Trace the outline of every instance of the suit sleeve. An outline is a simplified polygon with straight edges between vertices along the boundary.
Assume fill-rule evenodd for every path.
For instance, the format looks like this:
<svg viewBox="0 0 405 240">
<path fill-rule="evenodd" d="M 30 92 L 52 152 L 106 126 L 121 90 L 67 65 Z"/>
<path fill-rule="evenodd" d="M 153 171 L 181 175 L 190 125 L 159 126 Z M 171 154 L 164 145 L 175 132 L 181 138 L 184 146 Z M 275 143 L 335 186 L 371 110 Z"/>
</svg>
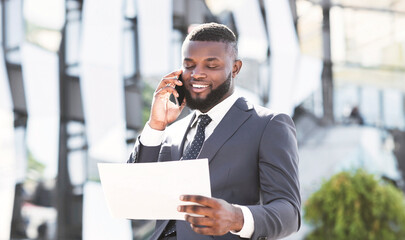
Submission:
<svg viewBox="0 0 405 240">
<path fill-rule="evenodd" d="M 161 145 L 157 146 L 150 147 L 142 145 L 140 141 L 140 136 L 139 136 L 136 141 L 132 152 L 131 153 L 127 163 L 136 163 L 153 162 L 157 162 Z"/>
<path fill-rule="evenodd" d="M 300 210 L 301 200 L 299 191 L 298 168 L 298 150 L 294 123 L 288 115 L 283 114 L 279 114 L 269 120 L 261 139 L 259 154 L 259 166 L 261 194 L 262 205 L 248 206 L 252 213 L 254 220 L 254 231 L 252 239 L 278 239 L 289 235 L 299 229 L 300 225 Z"/>
<path fill-rule="evenodd" d="M 146 123 L 143 130 L 141 135 L 137 139 L 135 143 L 134 147 L 127 162 L 128 163 L 149 162 L 153 162 L 157 161 L 159 153 L 162 143 L 164 139 L 164 131 L 160 131 L 152 129 L 149 125 L 149 123 Z"/>
</svg>

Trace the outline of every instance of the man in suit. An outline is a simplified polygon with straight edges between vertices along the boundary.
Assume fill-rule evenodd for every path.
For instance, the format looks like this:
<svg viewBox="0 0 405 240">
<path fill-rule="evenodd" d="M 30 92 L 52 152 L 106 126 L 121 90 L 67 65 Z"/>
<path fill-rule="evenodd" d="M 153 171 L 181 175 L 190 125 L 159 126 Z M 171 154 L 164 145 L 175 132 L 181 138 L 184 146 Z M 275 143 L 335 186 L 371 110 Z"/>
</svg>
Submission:
<svg viewBox="0 0 405 240">
<path fill-rule="evenodd" d="M 182 50 L 183 68 L 163 77 L 154 94 L 150 117 L 141 135 L 138 139 L 128 162 L 172 161 L 182 159 L 209 158 L 209 163 L 212 198 L 192 195 L 179 196 L 182 201 L 200 204 L 179 206 L 178 211 L 186 213 L 185 221 L 157 221 L 156 227 L 151 239 L 177 239 L 182 240 L 205 239 L 276 239 L 287 236 L 300 228 L 300 200 L 298 174 L 298 155 L 294 124 L 289 116 L 275 113 L 268 109 L 250 104 L 247 100 L 234 94 L 234 81 L 242 66 L 242 62 L 237 57 L 237 44 L 235 34 L 224 25 L 213 23 L 199 25 L 190 32 L 184 42 Z M 185 100 L 177 105 L 169 100 L 171 94 L 178 98 L 177 86 L 183 86 L 185 93 Z M 174 123 L 186 105 L 195 111 L 186 117 Z M 178 80 L 181 74 L 182 81 Z"/>
</svg>

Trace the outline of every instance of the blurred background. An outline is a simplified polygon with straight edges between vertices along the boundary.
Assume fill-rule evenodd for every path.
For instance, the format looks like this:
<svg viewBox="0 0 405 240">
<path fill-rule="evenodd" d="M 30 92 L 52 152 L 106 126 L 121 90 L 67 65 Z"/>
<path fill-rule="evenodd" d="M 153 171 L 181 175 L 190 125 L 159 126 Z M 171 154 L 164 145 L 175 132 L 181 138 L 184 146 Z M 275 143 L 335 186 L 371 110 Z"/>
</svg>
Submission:
<svg viewBox="0 0 405 240">
<path fill-rule="evenodd" d="M 0 239 L 146 239 L 154 228 L 154 221 L 134 221 L 113 219 L 109 213 L 100 184 L 97 167 L 98 162 L 126 162 L 135 140 L 149 115 L 149 109 L 154 88 L 163 75 L 181 67 L 181 44 L 189 30 L 195 23 L 214 22 L 226 24 L 237 34 L 243 67 L 236 80 L 237 92 L 253 102 L 291 115 L 296 123 L 300 155 L 300 177 L 303 202 L 318 188 L 323 181 L 339 171 L 360 168 L 390 181 L 401 191 L 405 190 L 402 174 L 405 166 L 405 1 L 399 0 L 128 0 L 1 0 L 0 25 Z M 287 239 L 303 239 L 311 227 L 304 221 L 301 230 Z"/>
</svg>

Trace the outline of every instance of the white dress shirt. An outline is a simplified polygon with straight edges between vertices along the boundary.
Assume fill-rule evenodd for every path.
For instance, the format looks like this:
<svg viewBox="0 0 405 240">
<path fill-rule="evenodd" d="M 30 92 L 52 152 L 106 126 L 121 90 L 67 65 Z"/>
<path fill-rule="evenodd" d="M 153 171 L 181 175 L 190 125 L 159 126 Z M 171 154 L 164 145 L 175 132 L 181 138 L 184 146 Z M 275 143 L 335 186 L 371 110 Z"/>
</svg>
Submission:
<svg viewBox="0 0 405 240">
<path fill-rule="evenodd" d="M 217 126 L 238 98 L 237 94 L 233 94 L 219 103 L 206 113 L 203 113 L 198 110 L 195 110 L 196 116 L 186 137 L 184 151 L 187 147 L 192 141 L 196 133 L 198 116 L 202 114 L 206 114 L 213 120 L 205 127 L 205 140 L 209 138 Z M 153 129 L 149 126 L 149 123 L 146 123 L 142 133 L 140 137 L 140 142 L 145 146 L 158 146 L 163 142 L 164 138 L 165 131 L 161 131 Z M 238 235 L 243 238 L 250 238 L 254 231 L 254 221 L 253 216 L 251 212 L 246 206 L 233 205 L 241 208 L 243 214 L 244 220 L 243 228 L 238 232 L 231 231 L 231 233 Z"/>
</svg>

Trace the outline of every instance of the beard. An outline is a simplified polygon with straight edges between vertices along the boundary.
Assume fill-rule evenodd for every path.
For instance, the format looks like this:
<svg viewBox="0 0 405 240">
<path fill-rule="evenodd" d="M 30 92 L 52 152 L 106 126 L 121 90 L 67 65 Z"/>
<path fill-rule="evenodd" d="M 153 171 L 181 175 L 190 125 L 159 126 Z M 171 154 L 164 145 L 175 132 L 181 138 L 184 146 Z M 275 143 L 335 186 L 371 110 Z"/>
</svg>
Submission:
<svg viewBox="0 0 405 240">
<path fill-rule="evenodd" d="M 192 97 L 189 90 L 185 88 L 185 96 L 187 104 L 188 107 L 192 109 L 196 109 L 202 112 L 206 112 L 223 100 L 223 97 L 229 92 L 231 85 L 231 81 L 232 79 L 231 74 L 230 72 L 226 80 L 220 85 L 215 89 L 214 89 L 207 95 L 205 99 L 198 98 L 194 99 Z"/>
</svg>

